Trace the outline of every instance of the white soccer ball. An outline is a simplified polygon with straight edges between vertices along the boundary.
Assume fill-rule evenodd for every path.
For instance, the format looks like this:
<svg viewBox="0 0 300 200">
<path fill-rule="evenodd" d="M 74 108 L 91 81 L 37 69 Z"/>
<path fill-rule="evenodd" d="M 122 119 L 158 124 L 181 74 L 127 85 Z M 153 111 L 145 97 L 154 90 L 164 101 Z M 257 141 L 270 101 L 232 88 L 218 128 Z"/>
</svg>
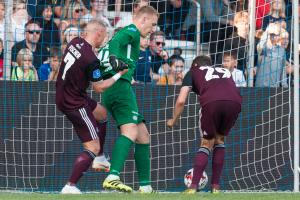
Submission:
<svg viewBox="0 0 300 200">
<path fill-rule="evenodd" d="M 188 170 L 184 177 L 184 183 L 188 189 L 189 186 L 190 188 L 191 182 L 192 184 L 193 172 L 193 168 L 190 168 L 192 169 Z M 199 190 L 204 188 L 208 182 L 208 177 L 206 172 L 204 170 L 202 176 L 203 177 L 201 177 L 198 188 Z"/>
</svg>

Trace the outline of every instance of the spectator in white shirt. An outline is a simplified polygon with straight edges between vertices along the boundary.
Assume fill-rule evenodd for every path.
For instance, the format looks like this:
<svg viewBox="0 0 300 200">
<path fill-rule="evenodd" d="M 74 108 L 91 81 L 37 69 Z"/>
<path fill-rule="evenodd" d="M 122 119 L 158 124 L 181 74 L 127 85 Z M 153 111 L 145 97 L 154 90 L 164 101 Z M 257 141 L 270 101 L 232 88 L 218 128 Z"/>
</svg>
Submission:
<svg viewBox="0 0 300 200">
<path fill-rule="evenodd" d="M 234 51 L 230 51 L 224 52 L 223 57 L 223 67 L 227 69 L 231 72 L 232 76 L 233 79 L 237 87 L 246 87 L 246 82 L 245 77 L 242 71 L 238 69 L 237 68 L 237 52 L 233 50 Z"/>
<path fill-rule="evenodd" d="M 26 8 L 26 5 L 24 0 L 15 0 L 13 6 L 13 12 L 11 18 L 12 31 L 13 37 L 13 41 L 15 42 L 19 42 L 25 39 L 25 25 L 27 22 L 29 18 Z"/>
</svg>

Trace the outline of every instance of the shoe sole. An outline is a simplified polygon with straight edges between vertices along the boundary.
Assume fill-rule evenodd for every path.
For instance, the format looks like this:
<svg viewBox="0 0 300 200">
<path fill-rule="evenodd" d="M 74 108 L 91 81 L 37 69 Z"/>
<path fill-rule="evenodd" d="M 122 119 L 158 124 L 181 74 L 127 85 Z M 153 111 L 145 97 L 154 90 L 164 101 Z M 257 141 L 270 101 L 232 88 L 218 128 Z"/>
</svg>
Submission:
<svg viewBox="0 0 300 200">
<path fill-rule="evenodd" d="M 127 193 L 131 193 L 132 191 L 133 190 L 129 190 L 122 188 L 118 188 L 107 186 L 102 188 L 105 188 L 103 189 L 110 190 L 115 190 L 121 192 Z"/>
<path fill-rule="evenodd" d="M 110 171 L 110 167 L 109 167 L 102 165 L 93 165 L 92 167 L 95 171 L 100 172 L 109 172 Z"/>
<path fill-rule="evenodd" d="M 103 185 L 103 188 L 107 190 L 115 190 L 121 192 L 130 193 L 134 190 L 130 189 L 120 188 L 108 185 Z"/>
<path fill-rule="evenodd" d="M 60 194 L 82 194 L 82 192 L 70 192 L 66 191 L 62 192 L 61 190 Z"/>
<path fill-rule="evenodd" d="M 111 170 L 108 168 L 104 168 L 106 169 L 102 168 L 94 168 L 93 167 L 94 171 L 99 172 L 108 172 Z"/>
</svg>

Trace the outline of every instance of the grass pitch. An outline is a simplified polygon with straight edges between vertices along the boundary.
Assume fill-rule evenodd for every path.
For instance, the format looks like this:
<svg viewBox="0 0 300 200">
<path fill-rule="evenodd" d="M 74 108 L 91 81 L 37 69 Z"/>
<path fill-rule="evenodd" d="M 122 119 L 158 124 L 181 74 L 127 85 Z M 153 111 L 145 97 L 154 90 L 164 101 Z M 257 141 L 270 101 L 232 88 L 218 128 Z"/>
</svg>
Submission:
<svg viewBox="0 0 300 200">
<path fill-rule="evenodd" d="M 188 195 L 179 193 L 169 193 L 147 194 L 126 194 L 104 193 L 93 194 L 71 195 L 49 194 L 23 193 L 14 193 L 0 192 L 0 200 L 58 200 L 56 199 L 63 200 L 153 200 L 151 199 L 158 200 L 300 200 L 300 193 L 297 194 L 293 193 L 240 193 L 223 193 L 214 195 L 209 193 L 200 193 L 192 195 Z"/>
</svg>

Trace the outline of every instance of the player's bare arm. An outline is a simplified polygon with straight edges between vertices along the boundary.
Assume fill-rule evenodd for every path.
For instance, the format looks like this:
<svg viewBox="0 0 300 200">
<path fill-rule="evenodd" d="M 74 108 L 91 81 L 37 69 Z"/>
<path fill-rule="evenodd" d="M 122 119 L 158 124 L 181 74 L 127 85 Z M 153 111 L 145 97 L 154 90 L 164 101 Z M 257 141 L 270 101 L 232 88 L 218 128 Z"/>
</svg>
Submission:
<svg viewBox="0 0 300 200">
<path fill-rule="evenodd" d="M 181 115 L 184 109 L 184 106 L 187 98 L 191 89 L 189 86 L 183 86 L 180 90 L 179 96 L 178 97 L 176 101 L 175 107 L 174 109 L 173 118 L 168 120 L 167 122 L 167 126 L 170 128 L 174 126 Z"/>
<path fill-rule="evenodd" d="M 94 82 L 92 85 L 94 91 L 100 93 L 104 91 L 106 89 L 110 87 L 124 74 L 128 72 L 128 69 L 122 69 L 124 70 L 120 71 L 116 74 L 110 78 L 103 81 Z"/>
</svg>

